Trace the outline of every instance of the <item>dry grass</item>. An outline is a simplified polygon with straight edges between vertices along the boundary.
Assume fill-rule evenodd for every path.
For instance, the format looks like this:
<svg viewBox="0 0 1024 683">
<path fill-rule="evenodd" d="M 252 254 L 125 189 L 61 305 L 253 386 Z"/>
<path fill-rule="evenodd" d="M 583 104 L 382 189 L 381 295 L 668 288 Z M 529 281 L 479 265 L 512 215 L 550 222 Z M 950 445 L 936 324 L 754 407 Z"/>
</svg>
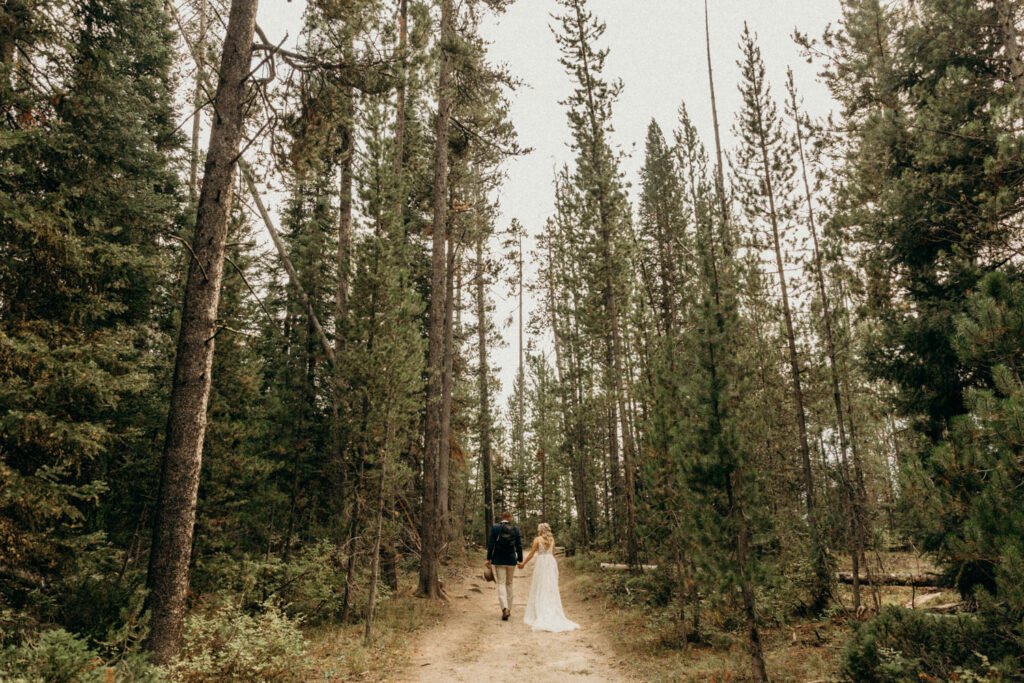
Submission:
<svg viewBox="0 0 1024 683">
<path fill-rule="evenodd" d="M 641 680 L 654 682 L 697 681 L 742 681 L 749 670 L 749 658 L 744 642 L 738 637 L 719 635 L 714 643 L 692 644 L 685 649 L 674 646 L 672 633 L 652 625 L 641 608 L 617 608 L 609 610 L 606 624 L 602 626 L 612 637 L 613 644 L 621 657 L 628 657 L 629 667 Z M 782 629 L 762 629 L 762 635 L 767 668 L 773 681 L 837 680 L 842 648 L 849 632 L 843 623 L 823 622 L 797 625 Z"/>
<path fill-rule="evenodd" d="M 710 635 L 707 643 L 693 644 L 684 649 L 678 646 L 677 626 L 667 619 L 656 616 L 658 611 L 644 606 L 621 607 L 606 599 L 609 578 L 585 560 L 576 563 L 576 588 L 586 600 L 604 600 L 601 628 L 609 635 L 618 658 L 625 660 L 639 679 L 652 682 L 687 681 L 743 681 L 749 668 L 749 659 L 742 633 L 719 633 Z M 769 677 L 775 681 L 841 681 L 842 652 L 851 634 L 852 624 L 843 616 L 817 620 L 796 620 L 780 628 L 763 628 L 761 632 Z M 911 553 L 882 553 L 880 559 L 885 572 L 895 573 L 937 571 L 933 564 Z M 902 605 L 936 591 L 932 589 L 894 586 L 880 587 L 879 598 L 881 603 Z M 852 586 L 838 585 L 838 595 L 845 606 L 852 604 Z M 956 601 L 956 592 L 942 591 L 930 604 Z M 873 613 L 873 601 L 866 586 L 862 597 L 865 604 Z M 840 565 L 849 571 L 850 558 L 841 558 Z M 712 615 L 705 615 L 708 623 L 715 621 Z"/>
<path fill-rule="evenodd" d="M 912 574 L 937 573 L 942 570 L 927 557 L 913 552 L 898 551 L 894 552 L 871 553 L 868 557 L 870 570 L 876 573 L 899 574 Z M 909 607 L 926 598 L 927 604 L 936 605 L 953 603 L 960 599 L 958 592 L 954 590 L 923 587 L 883 586 L 878 589 L 878 600 L 881 606 L 894 605 Z M 844 607 L 851 607 L 853 600 L 852 585 L 840 584 L 837 588 L 839 599 Z M 862 585 L 862 604 L 874 611 L 874 599 L 870 585 Z M 850 557 L 844 555 L 839 558 L 839 571 L 852 571 L 852 562 Z M 862 566 L 861 573 L 865 573 Z"/>
<path fill-rule="evenodd" d="M 309 655 L 312 663 L 307 681 L 391 681 L 406 665 L 409 648 L 417 632 L 426 627 L 431 627 L 439 621 L 443 612 L 443 606 L 437 602 L 417 598 L 413 593 L 418 577 L 412 573 L 400 576 L 400 589 L 396 594 L 379 605 L 373 629 L 373 642 L 368 646 L 363 643 L 364 623 L 308 629 L 305 634 L 309 641 Z"/>
<path fill-rule="evenodd" d="M 375 623 L 373 644 L 366 646 L 363 642 L 363 624 L 311 630 L 306 634 L 310 642 L 310 656 L 314 663 L 308 681 L 377 681 L 392 680 L 395 673 L 401 670 L 413 634 L 425 625 L 434 622 L 440 613 L 439 605 L 403 593 L 382 604 Z"/>
<path fill-rule="evenodd" d="M 868 562 L 872 571 L 877 572 L 897 574 L 916 574 L 941 571 L 927 556 L 916 553 L 905 551 L 894 552 L 868 553 Z M 839 557 L 839 570 L 844 571 L 852 571 L 852 562 L 850 556 L 843 555 Z M 865 572 L 862 566 L 861 573 Z"/>
</svg>

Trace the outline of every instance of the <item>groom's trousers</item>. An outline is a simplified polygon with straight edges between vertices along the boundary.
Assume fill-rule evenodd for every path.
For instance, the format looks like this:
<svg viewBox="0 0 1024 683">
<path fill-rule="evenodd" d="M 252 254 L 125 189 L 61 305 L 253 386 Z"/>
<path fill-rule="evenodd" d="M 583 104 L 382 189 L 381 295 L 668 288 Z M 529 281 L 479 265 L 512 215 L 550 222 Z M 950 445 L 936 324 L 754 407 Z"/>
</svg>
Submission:
<svg viewBox="0 0 1024 683">
<path fill-rule="evenodd" d="M 499 565 L 493 565 L 498 591 L 499 604 L 502 609 L 511 609 L 513 602 L 513 585 L 515 566 Z"/>
</svg>

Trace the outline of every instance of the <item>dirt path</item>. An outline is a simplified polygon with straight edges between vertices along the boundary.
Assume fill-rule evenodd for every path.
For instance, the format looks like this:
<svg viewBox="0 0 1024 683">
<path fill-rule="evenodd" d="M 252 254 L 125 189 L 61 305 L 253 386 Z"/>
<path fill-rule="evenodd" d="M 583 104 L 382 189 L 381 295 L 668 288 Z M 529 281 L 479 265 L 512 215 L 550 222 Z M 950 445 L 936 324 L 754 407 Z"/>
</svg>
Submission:
<svg viewBox="0 0 1024 683">
<path fill-rule="evenodd" d="M 620 670 L 624 662 L 613 662 L 610 648 L 600 627 L 600 606 L 579 600 L 574 585 L 574 574 L 560 561 L 562 598 L 567 617 L 581 624 L 582 629 L 567 633 L 535 633 L 521 621 L 531 585 L 533 563 L 525 570 L 517 572 L 514 587 L 514 607 L 509 622 L 501 622 L 495 585 L 482 579 L 483 562 L 459 569 L 455 580 L 449 580 L 446 589 L 450 598 L 444 617 L 435 625 L 425 630 L 412 647 L 409 664 L 398 680 L 405 681 L 482 681 L 494 679 L 534 681 L 630 681 Z"/>
</svg>

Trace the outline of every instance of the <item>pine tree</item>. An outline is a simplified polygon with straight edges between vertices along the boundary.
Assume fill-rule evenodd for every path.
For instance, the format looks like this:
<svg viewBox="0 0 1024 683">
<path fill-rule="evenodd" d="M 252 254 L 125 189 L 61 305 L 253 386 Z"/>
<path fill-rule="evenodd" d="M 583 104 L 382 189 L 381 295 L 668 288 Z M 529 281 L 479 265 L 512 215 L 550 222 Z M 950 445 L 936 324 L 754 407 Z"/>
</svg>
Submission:
<svg viewBox="0 0 1024 683">
<path fill-rule="evenodd" d="M 445 297 L 447 278 L 447 253 L 449 197 L 448 190 L 448 149 L 451 112 L 451 50 L 455 39 L 452 0 L 441 0 L 440 49 L 438 76 L 438 107 L 434 159 L 432 242 L 429 313 L 427 407 L 423 475 L 423 506 L 420 531 L 421 551 L 419 593 L 425 597 L 440 598 L 439 566 L 443 531 L 447 517 L 447 466 L 440 461 L 447 458 L 447 444 L 441 441 L 444 416 L 443 385 L 445 346 Z"/>
<path fill-rule="evenodd" d="M 803 479 L 805 504 L 812 537 L 811 542 L 817 581 L 812 590 L 810 612 L 819 613 L 828 602 L 831 580 L 816 499 L 807 424 L 807 413 L 799 355 L 783 246 L 784 232 L 795 211 L 793 198 L 795 169 L 791 143 L 783 129 L 766 78 L 766 71 L 756 40 L 745 24 L 741 44 L 743 59 L 738 63 L 742 70 L 740 90 L 744 103 L 736 124 L 736 131 L 741 141 L 736 160 L 736 179 L 737 193 L 755 233 L 766 221 L 773 251 L 787 346 L 792 396 Z"/>
<path fill-rule="evenodd" d="M 929 447 L 942 441 L 954 418 L 968 411 L 964 398 L 968 390 L 995 386 L 991 368 L 968 362 L 956 352 L 953 320 L 964 314 L 969 292 L 976 291 L 986 274 L 1004 267 L 1013 257 L 1011 218 L 1021 211 L 1022 195 L 1017 191 L 1020 166 L 1010 160 L 1021 151 L 1019 137 L 1009 132 L 1000 116 L 1014 99 L 1012 61 L 1003 57 L 1006 48 L 995 5 L 942 0 L 917 3 L 913 11 L 866 0 L 848 5 L 838 31 L 825 35 L 824 45 L 836 57 L 823 76 L 841 104 L 850 134 L 836 224 L 845 230 L 852 226 L 867 284 L 864 292 L 873 332 L 867 341 L 866 360 L 871 377 L 895 385 L 895 404 L 902 418 L 913 423 L 927 447 L 911 447 L 901 466 L 929 468 Z M 959 571 L 959 587 L 968 595 L 987 572 L 980 566 Z M 923 534 L 924 548 L 937 551 L 940 539 Z M 943 50 L 925 49 L 939 43 Z"/>
<path fill-rule="evenodd" d="M 615 520 L 626 540 L 627 560 L 632 567 L 639 567 L 639 544 L 636 536 L 634 465 L 635 455 L 625 392 L 623 335 L 624 303 L 629 300 L 624 273 L 631 225 L 616 156 L 607 139 L 612 107 L 621 89 L 621 83 L 608 83 L 602 76 L 608 51 L 597 47 L 606 25 L 594 18 L 583 0 L 559 0 L 564 13 L 556 17 L 560 28 L 555 36 L 562 53 L 561 63 L 575 83 L 574 91 L 566 101 L 576 163 L 571 182 L 579 188 L 579 219 L 586 232 L 586 255 L 582 267 L 587 270 L 592 289 L 588 294 L 590 313 L 587 317 L 587 327 L 603 340 L 603 381 L 611 489 L 616 511 Z"/>
<path fill-rule="evenodd" d="M 138 487 L 155 484 L 155 451 L 169 367 L 173 259 L 169 255 L 182 223 L 177 158 L 183 142 L 177 134 L 171 91 L 174 41 L 167 16 L 157 0 L 99 0 L 71 3 L 62 10 L 68 23 L 56 32 L 43 14 L 54 9 L 43 3 L 5 3 L 2 21 L 18 19 L 13 31 L 4 30 L 0 83 L 4 122 L 0 129 L 0 460 L 0 477 L 5 481 L 0 514 L 0 605 L 15 610 L 23 624 L 57 618 L 55 607 L 75 598 L 77 580 L 93 571 L 113 574 L 114 559 L 107 541 L 128 543 L 146 518 Z M 119 608 L 93 603 L 91 623 L 67 624 L 101 638 L 108 624 L 102 610 Z M 46 81 L 32 82 L 17 74 L 22 51 L 39 54 L 35 65 Z"/>
</svg>

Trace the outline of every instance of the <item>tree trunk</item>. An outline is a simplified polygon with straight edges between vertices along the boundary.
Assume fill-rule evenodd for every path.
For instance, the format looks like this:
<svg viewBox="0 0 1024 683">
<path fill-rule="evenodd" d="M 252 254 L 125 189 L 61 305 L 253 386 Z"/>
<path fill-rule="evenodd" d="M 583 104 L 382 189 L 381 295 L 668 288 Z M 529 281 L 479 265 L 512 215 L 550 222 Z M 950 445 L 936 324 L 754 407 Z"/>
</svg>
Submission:
<svg viewBox="0 0 1024 683">
<path fill-rule="evenodd" d="M 491 420 L 489 386 L 489 368 L 487 348 L 487 319 L 485 289 L 485 274 L 484 244 L 482 237 L 478 237 L 476 269 L 476 313 L 478 329 L 478 388 L 480 399 L 478 419 L 478 439 L 480 452 L 483 488 L 484 524 L 484 544 L 488 539 L 488 535 L 495 518 L 492 478 L 492 461 Z"/>
<path fill-rule="evenodd" d="M 708 5 L 707 0 L 704 0 L 704 6 L 707 60 L 710 94 L 710 100 L 712 111 L 717 165 L 716 166 L 716 191 L 718 196 L 720 213 L 723 223 L 722 230 L 727 231 L 729 213 L 727 205 L 726 187 L 724 180 L 724 166 L 716 99 L 711 55 Z M 728 243 L 724 243 L 726 254 L 728 254 Z"/>
<path fill-rule="evenodd" d="M 841 465 L 844 472 L 841 483 L 845 491 L 851 517 L 852 556 L 854 567 L 853 594 L 853 607 L 855 613 L 859 612 L 860 605 L 859 556 L 863 553 L 862 516 L 863 502 L 846 474 L 848 444 L 837 360 L 837 353 L 832 325 L 831 304 L 825 281 L 823 264 L 820 252 L 814 209 L 813 193 L 808 178 L 804 146 L 803 129 L 791 70 L 789 80 L 790 103 L 795 127 L 797 146 L 808 213 L 808 228 L 812 237 L 812 252 L 815 276 L 821 301 L 825 338 L 836 418 L 836 427 L 840 445 Z"/>
<path fill-rule="evenodd" d="M 916 574 L 877 574 L 872 579 L 879 585 L 926 587 L 953 587 L 950 578 L 942 574 L 927 572 Z M 856 580 L 864 581 L 868 577 L 858 577 L 852 572 L 839 572 L 836 576 L 839 583 L 851 584 Z"/>
<path fill-rule="evenodd" d="M 255 184 L 250 168 L 244 159 L 239 158 L 238 162 L 248 189 L 273 243 L 281 261 L 289 277 L 289 284 L 294 287 L 301 300 L 315 332 L 325 356 L 332 367 L 336 365 L 336 358 L 334 350 L 313 308 L 312 301 L 302 285 L 297 272 L 288 255 L 286 247 L 279 234 Z"/>
<path fill-rule="evenodd" d="M 1006 58 L 1009 63 L 1011 80 L 1016 94 L 1020 95 L 1024 90 L 1024 62 L 1021 57 L 1016 24 L 1015 2 L 1011 0 L 994 0 L 994 4 L 998 18 L 1000 36 L 1004 46 Z"/>
<path fill-rule="evenodd" d="M 446 545 L 454 539 L 450 498 L 452 439 L 451 419 L 453 406 L 454 372 L 454 312 L 455 304 L 454 291 L 456 243 L 450 237 L 447 242 L 447 248 L 444 299 L 445 306 L 444 321 L 444 335 L 442 392 L 441 431 L 439 439 L 438 497 L 441 513 L 440 527 L 442 531 L 442 544 Z"/>
<path fill-rule="evenodd" d="M 596 198 L 599 217 L 599 235 L 605 270 L 604 293 L 604 307 L 608 325 L 606 336 L 606 389 L 609 403 L 608 436 L 609 463 L 613 503 L 616 509 L 615 522 L 620 523 L 623 512 L 626 518 L 627 555 L 631 565 L 637 564 L 638 552 L 635 527 L 629 520 L 636 520 L 632 492 L 626 492 L 632 483 L 630 448 L 632 440 L 628 428 L 628 418 L 622 414 L 624 458 L 625 481 L 620 466 L 617 427 L 620 399 L 622 395 L 622 379 L 620 338 L 615 281 L 615 269 L 612 239 L 612 218 L 609 214 L 609 190 L 605 177 L 604 156 L 598 146 L 598 141 L 603 139 L 604 132 L 598 123 L 589 62 L 586 49 L 581 49 L 587 98 L 587 112 L 591 129 L 591 162 L 597 174 Z M 586 34 L 582 9 L 576 3 L 575 11 L 581 45 L 585 44 Z"/>
<path fill-rule="evenodd" d="M 729 491 L 730 507 L 738 522 L 736 545 L 736 554 L 743 608 L 747 627 L 752 665 L 752 673 L 755 681 L 768 681 L 756 615 L 755 598 L 747 564 L 750 556 L 748 524 L 741 499 L 744 489 L 742 473 L 736 469 L 729 478 L 735 478 L 735 491 L 731 486 Z"/>
<path fill-rule="evenodd" d="M 351 88 L 347 88 L 342 98 L 341 109 L 342 121 L 338 130 L 341 141 L 340 158 L 337 159 L 339 167 L 339 203 L 338 240 L 336 257 L 337 265 L 337 276 L 334 301 L 334 355 L 340 359 L 344 350 L 347 328 L 349 288 L 351 273 L 351 240 L 353 180 L 352 175 L 354 144 L 354 111 Z M 340 527 L 345 502 L 350 497 L 348 469 L 345 456 L 345 442 L 343 426 L 344 377 L 342 363 L 336 362 L 333 367 L 332 406 L 333 472 L 332 477 L 336 487 L 335 513 Z M 339 552 L 345 543 L 339 530 L 336 542 Z M 358 501 L 359 492 L 357 487 L 351 496 Z M 343 612 L 347 612 L 347 588 Z"/>
<path fill-rule="evenodd" d="M 371 553 L 372 565 L 370 581 L 368 591 L 367 608 L 364 629 L 364 645 L 368 646 L 372 641 L 372 632 L 376 603 L 376 594 L 381 562 L 380 553 L 382 542 L 387 470 L 387 452 L 388 444 L 385 442 L 383 460 L 381 466 L 376 513 L 376 522 L 373 548 Z M 390 424 L 388 428 L 390 432 Z"/>
<path fill-rule="evenodd" d="M 745 489 L 741 470 L 735 470 L 726 477 L 725 485 L 729 506 L 728 515 L 735 517 L 737 523 L 736 548 L 736 561 L 747 627 L 752 669 L 751 674 L 755 681 L 766 681 L 767 677 L 756 617 L 756 600 L 748 573 L 749 547 L 749 530 L 742 498 Z M 713 311 L 715 334 L 708 339 L 712 423 L 715 441 L 720 441 L 723 437 L 721 433 L 723 410 L 718 391 L 718 364 L 720 355 L 716 339 L 724 341 L 727 330 L 722 306 L 721 285 L 713 235 L 715 226 L 709 225 L 709 232 L 707 269 L 711 276 Z M 720 213 L 723 256 L 729 257 L 731 245 L 728 229 L 729 214 L 725 194 L 724 174 L 712 69 L 707 1 L 705 0 L 705 24 L 709 81 L 713 114 L 718 165 L 716 178 Z"/>
<path fill-rule="evenodd" d="M 213 123 L 198 206 L 195 233 L 186 284 L 167 425 L 161 477 L 147 578 L 150 631 L 146 644 L 155 663 L 167 663 L 180 649 L 185 609 L 206 421 L 225 247 L 234 186 L 235 164 L 244 130 L 244 106 L 258 0 L 233 0 L 222 55 L 215 104 L 217 114 Z"/>
<path fill-rule="evenodd" d="M 525 395 L 526 391 L 525 378 L 523 327 L 523 269 L 522 236 L 521 228 L 516 223 L 518 256 L 517 261 L 518 315 L 517 343 L 518 349 L 518 356 L 517 379 L 518 383 L 517 406 L 517 421 L 518 425 L 517 446 L 517 469 L 519 473 L 520 489 L 517 503 L 521 505 L 521 509 L 525 512 L 526 506 L 524 487 L 522 481 L 526 460 L 525 451 L 525 435 L 526 431 L 525 416 Z"/>
<path fill-rule="evenodd" d="M 421 555 L 418 594 L 430 598 L 441 598 L 439 574 L 445 503 L 438 495 L 448 488 L 440 482 L 440 462 L 442 451 L 447 456 L 447 448 L 441 442 L 444 403 L 443 398 L 446 272 L 447 258 L 446 251 L 448 216 L 448 147 L 452 97 L 450 80 L 451 58 L 447 48 L 454 32 L 452 0 L 441 0 L 441 47 L 438 84 L 438 113 L 434 157 L 431 286 L 429 314 L 427 404 L 423 477 L 423 507 L 421 517 Z"/>
<path fill-rule="evenodd" d="M 400 222 L 402 228 L 401 235 L 405 236 L 404 220 L 405 200 L 404 166 L 406 115 L 407 47 L 408 43 L 408 0 L 400 0 L 399 9 L 399 31 L 400 75 L 396 100 L 395 145 L 395 155 L 393 161 L 393 168 L 395 181 L 399 190 L 395 192 L 394 219 Z M 397 553 L 396 549 L 390 542 L 381 548 L 381 563 L 386 583 L 393 593 L 398 590 Z M 394 518 L 395 508 L 394 497 L 391 498 L 389 515 Z"/>
<path fill-rule="evenodd" d="M 195 63 L 196 69 L 193 102 L 194 110 L 192 122 L 189 189 L 192 201 L 197 201 L 199 192 L 199 180 L 198 173 L 203 101 L 205 90 L 205 68 L 207 24 L 207 0 L 200 0 L 198 9 L 199 17 L 199 33 L 197 38 Z"/>
<path fill-rule="evenodd" d="M 773 243 L 782 302 L 789 357 L 790 372 L 793 383 L 793 396 L 796 412 L 799 442 L 808 516 L 813 521 L 815 502 L 814 485 L 806 423 L 806 417 L 798 357 L 791 309 L 789 301 L 788 289 L 781 247 L 779 224 L 771 175 L 771 168 L 766 139 L 762 133 L 760 140 L 760 149 L 765 171 L 763 179 L 769 204 L 769 219 L 772 230 Z"/>
</svg>

